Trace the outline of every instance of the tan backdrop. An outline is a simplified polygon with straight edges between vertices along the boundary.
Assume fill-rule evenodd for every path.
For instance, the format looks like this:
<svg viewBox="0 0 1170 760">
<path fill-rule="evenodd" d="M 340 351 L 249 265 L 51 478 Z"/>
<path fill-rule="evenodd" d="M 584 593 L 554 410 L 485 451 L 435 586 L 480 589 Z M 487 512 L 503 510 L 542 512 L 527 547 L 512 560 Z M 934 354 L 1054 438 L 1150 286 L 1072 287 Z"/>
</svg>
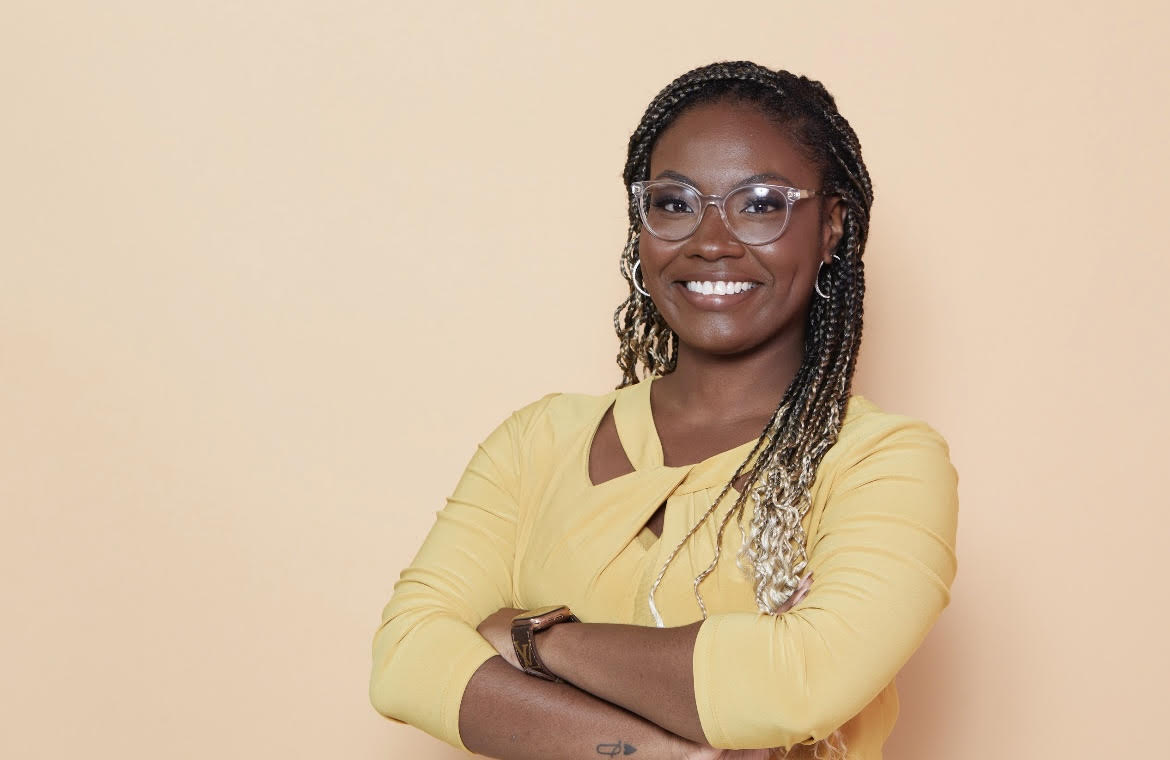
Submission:
<svg viewBox="0 0 1170 760">
<path fill-rule="evenodd" d="M 625 228 L 621 174 L 626 140 L 648 99 L 675 74 L 715 59 L 749 58 L 823 79 L 861 136 L 876 186 L 865 338 L 857 389 L 888 409 L 926 418 L 948 438 L 961 479 L 960 565 L 951 607 L 901 677 L 903 713 L 886 755 L 909 760 L 1144 756 L 1164 751 L 1166 551 L 1166 311 L 1167 13 L 1158 2 L 812 3 L 320 3 L 6 2 L 0 13 L 0 486 L 3 604 L 0 756 L 7 758 L 456 758 L 446 745 L 379 717 L 366 702 L 371 640 L 382 606 L 478 441 L 512 410 L 552 390 L 603 392 L 617 381 L 610 315 L 623 290 L 615 267 Z"/>
</svg>

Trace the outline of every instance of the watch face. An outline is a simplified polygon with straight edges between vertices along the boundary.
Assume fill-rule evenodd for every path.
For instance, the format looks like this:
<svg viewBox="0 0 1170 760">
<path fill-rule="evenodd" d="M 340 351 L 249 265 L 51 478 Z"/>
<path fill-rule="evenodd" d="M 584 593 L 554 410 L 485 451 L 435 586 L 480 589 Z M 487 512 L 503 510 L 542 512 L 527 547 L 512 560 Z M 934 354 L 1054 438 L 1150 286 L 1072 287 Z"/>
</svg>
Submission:
<svg viewBox="0 0 1170 760">
<path fill-rule="evenodd" d="M 512 625 L 526 625 L 538 630 L 566 618 L 572 614 L 565 605 L 552 605 L 528 611 L 513 618 Z"/>
</svg>

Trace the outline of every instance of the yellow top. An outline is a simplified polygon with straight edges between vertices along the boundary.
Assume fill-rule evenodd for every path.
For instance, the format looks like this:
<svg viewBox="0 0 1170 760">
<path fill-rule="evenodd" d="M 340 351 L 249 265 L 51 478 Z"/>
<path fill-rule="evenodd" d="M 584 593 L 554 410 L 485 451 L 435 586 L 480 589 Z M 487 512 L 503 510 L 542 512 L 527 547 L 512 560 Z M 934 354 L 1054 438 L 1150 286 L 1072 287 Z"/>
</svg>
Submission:
<svg viewBox="0 0 1170 760">
<path fill-rule="evenodd" d="M 718 495 L 754 441 L 690 466 L 666 467 L 650 407 L 651 379 L 602 395 L 552 394 L 514 413 L 482 442 L 410 567 L 403 571 L 373 639 L 370 698 L 377 711 L 466 750 L 458 733 L 459 703 L 469 678 L 495 651 L 476 631 L 477 624 L 500 608 L 567 604 L 582 621 L 653 625 L 646 596 L 667 555 Z M 860 395 L 850 399 L 837 443 L 826 452 L 811 489 L 812 504 L 804 521 L 813 584 L 807 596 L 789 611 L 776 617 L 757 612 L 752 584 L 735 563 L 742 535 L 734 526 L 725 531 L 722 561 L 701 587 L 709 615 L 699 630 L 693 661 L 698 712 L 708 742 L 722 748 L 777 747 L 818 740 L 842 726 L 851 758 L 877 758 L 899 712 L 894 676 L 919 645 L 945 606 L 956 570 L 957 477 L 945 440 L 923 421 L 884 412 Z M 685 625 L 701 618 L 691 581 L 713 558 L 716 527 L 737 496 L 732 491 L 671 565 L 654 598 L 667 626 Z M 620 441 L 635 471 L 598 485 L 589 482 L 588 455 L 595 431 L 611 403 Z M 643 526 L 664 500 L 668 503 L 661 539 Z"/>
</svg>

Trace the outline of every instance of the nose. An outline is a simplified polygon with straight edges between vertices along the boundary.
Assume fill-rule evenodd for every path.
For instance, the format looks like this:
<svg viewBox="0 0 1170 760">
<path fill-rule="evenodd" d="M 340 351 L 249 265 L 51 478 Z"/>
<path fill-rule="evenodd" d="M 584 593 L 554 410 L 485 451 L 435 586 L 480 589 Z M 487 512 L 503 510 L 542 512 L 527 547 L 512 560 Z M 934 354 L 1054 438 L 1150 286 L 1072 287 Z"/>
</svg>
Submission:
<svg viewBox="0 0 1170 760">
<path fill-rule="evenodd" d="M 744 247 L 727 226 L 717 205 L 710 203 L 705 205 L 698 225 L 688 241 L 690 254 L 712 260 L 730 256 L 743 256 Z"/>
</svg>

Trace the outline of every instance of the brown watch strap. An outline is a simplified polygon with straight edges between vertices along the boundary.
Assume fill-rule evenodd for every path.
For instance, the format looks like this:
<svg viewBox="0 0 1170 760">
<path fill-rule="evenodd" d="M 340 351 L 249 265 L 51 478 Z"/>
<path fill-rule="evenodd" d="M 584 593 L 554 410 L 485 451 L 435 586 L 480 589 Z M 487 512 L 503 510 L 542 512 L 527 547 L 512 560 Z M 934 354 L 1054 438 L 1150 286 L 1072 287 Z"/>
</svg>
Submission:
<svg viewBox="0 0 1170 760">
<path fill-rule="evenodd" d="M 545 666 L 539 655 L 535 642 L 535 634 L 559 623 L 570 622 L 580 622 L 576 616 L 572 615 L 567 607 L 555 607 L 548 611 L 528 613 L 513 620 L 512 631 L 512 639 L 517 659 L 525 673 L 536 677 L 555 682 L 564 682 Z"/>
</svg>

